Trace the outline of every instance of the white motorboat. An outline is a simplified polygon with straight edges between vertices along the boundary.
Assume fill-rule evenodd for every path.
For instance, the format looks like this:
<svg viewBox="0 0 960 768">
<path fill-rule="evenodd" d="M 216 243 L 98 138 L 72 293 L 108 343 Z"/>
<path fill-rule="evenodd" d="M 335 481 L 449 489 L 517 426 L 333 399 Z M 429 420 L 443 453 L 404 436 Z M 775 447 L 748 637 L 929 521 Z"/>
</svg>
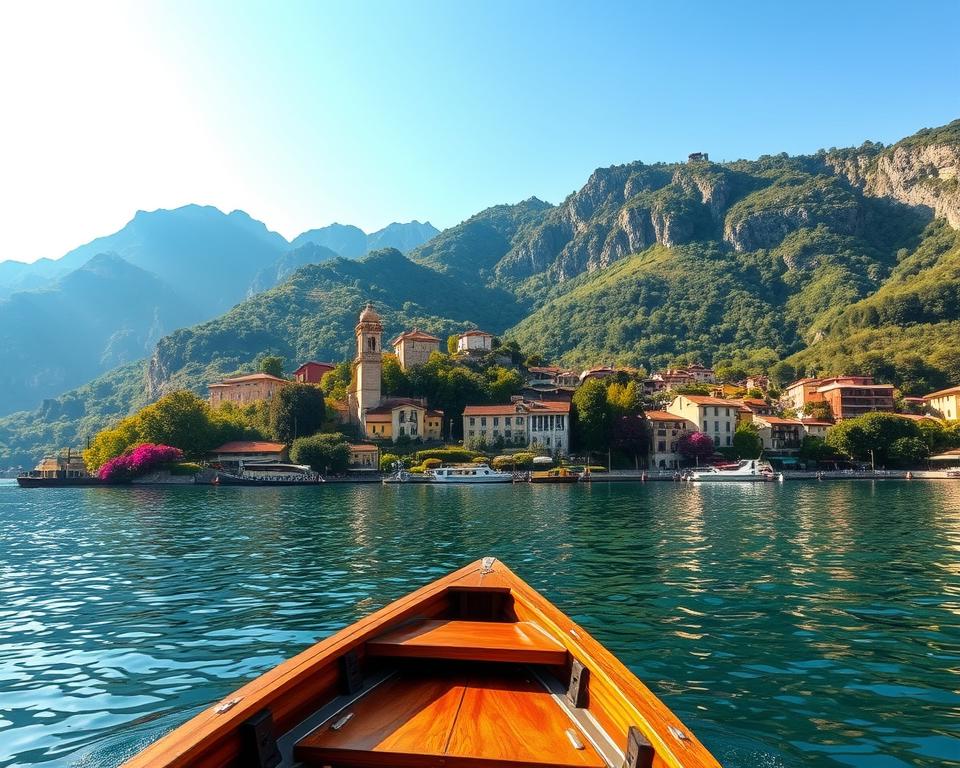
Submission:
<svg viewBox="0 0 960 768">
<path fill-rule="evenodd" d="M 442 466 L 438 468 L 430 469 L 425 473 L 429 478 L 430 482 L 440 484 L 454 483 L 465 484 L 508 483 L 513 481 L 513 475 L 509 472 L 503 472 L 492 469 L 486 464 L 468 464 L 465 465 Z"/>
<path fill-rule="evenodd" d="M 760 459 L 749 459 L 738 462 L 736 467 L 729 469 L 721 469 L 713 466 L 702 469 L 690 471 L 687 479 L 693 482 L 767 482 L 784 479 L 782 474 L 776 473 L 768 462 Z"/>
</svg>

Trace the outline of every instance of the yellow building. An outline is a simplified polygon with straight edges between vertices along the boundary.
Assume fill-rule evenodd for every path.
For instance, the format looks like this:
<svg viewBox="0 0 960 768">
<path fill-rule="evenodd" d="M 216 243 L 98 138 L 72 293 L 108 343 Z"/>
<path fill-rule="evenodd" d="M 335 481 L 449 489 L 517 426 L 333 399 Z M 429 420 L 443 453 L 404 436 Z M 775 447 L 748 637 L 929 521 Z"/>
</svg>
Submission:
<svg viewBox="0 0 960 768">
<path fill-rule="evenodd" d="M 934 392 L 923 397 L 923 400 L 929 413 L 939 418 L 949 420 L 955 420 L 960 419 L 960 386 L 954 387 Z"/>
<path fill-rule="evenodd" d="M 742 407 L 740 402 L 706 396 L 690 395 L 678 395 L 666 409 L 667 413 L 683 418 L 693 423 L 698 430 L 712 437 L 716 447 L 731 447 Z"/>
<path fill-rule="evenodd" d="M 350 444 L 349 467 L 350 471 L 375 471 L 379 470 L 380 449 L 376 445 L 366 444 Z"/>
<path fill-rule="evenodd" d="M 378 440 L 389 440 L 395 442 L 401 437 L 408 437 L 413 440 L 429 440 L 440 441 L 442 432 L 443 412 L 428 408 L 423 399 L 405 398 L 394 398 L 383 401 L 379 406 L 367 410 L 364 424 L 367 437 Z"/>
</svg>

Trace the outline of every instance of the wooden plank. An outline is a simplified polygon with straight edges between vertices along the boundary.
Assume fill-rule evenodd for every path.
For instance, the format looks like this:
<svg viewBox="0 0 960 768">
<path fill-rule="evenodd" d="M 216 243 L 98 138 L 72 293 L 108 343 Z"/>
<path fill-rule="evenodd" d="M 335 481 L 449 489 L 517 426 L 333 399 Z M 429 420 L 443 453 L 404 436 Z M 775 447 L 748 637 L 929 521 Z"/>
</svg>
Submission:
<svg viewBox="0 0 960 768">
<path fill-rule="evenodd" d="M 566 649 L 530 622 L 513 622 L 417 620 L 367 642 L 367 651 L 369 655 L 537 664 L 565 664 L 567 657 Z"/>
<path fill-rule="evenodd" d="M 337 750 L 431 755 L 443 755 L 463 694 L 463 680 L 439 676 L 416 678 L 410 675 L 400 675 L 389 680 L 301 741 L 295 749 L 296 759 L 313 762 L 329 761 L 329 750 Z"/>
<path fill-rule="evenodd" d="M 605 763 L 541 684 L 524 676 L 495 674 L 472 677 L 467 683 L 459 713 L 453 728 L 447 748 L 448 757 L 478 758 L 504 765 L 527 764 L 574 768 L 581 766 L 604 768 Z M 583 749 L 577 749 L 565 732 L 573 728 Z"/>
</svg>

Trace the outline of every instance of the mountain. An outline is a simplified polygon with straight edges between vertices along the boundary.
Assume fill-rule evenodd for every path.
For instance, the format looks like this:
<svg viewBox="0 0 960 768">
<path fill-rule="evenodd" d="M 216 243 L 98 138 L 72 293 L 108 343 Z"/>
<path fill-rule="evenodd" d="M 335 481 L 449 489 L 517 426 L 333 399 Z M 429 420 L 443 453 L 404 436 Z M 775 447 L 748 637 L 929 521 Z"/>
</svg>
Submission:
<svg viewBox="0 0 960 768">
<path fill-rule="evenodd" d="M 291 247 L 283 237 L 241 211 L 226 214 L 211 206 L 188 205 L 173 210 L 139 211 L 127 225 L 114 234 L 96 239 L 71 251 L 58 260 L 42 259 L 29 265 L 11 267 L 9 262 L 0 263 L 0 278 L 7 272 L 13 272 L 20 285 L 32 275 L 34 280 L 50 281 L 80 267 L 96 254 L 113 252 L 135 266 L 153 273 L 176 290 L 187 301 L 201 308 L 208 318 L 225 311 L 243 297 L 256 273 Z M 0 282 L 0 291 L 10 295 L 10 284 Z"/>
<path fill-rule="evenodd" d="M 382 229 L 369 234 L 354 226 L 335 223 L 326 227 L 307 231 L 297 236 L 290 244 L 294 249 L 311 242 L 323 246 L 347 258 L 358 258 L 373 251 L 384 248 L 395 248 L 403 253 L 407 253 L 436 235 L 440 232 L 428 222 L 422 223 L 416 220 L 406 223 L 393 223 Z"/>
<path fill-rule="evenodd" d="M 225 374 L 250 367 L 261 353 L 281 355 L 289 366 L 310 359 L 348 360 L 352 353 L 357 311 L 367 301 L 375 302 L 385 324 L 385 340 L 407 328 L 415 326 L 441 337 L 479 325 L 499 334 L 522 318 L 525 308 L 504 290 L 467 283 L 412 261 L 395 249 L 382 249 L 356 261 L 342 258 L 301 268 L 279 286 L 244 301 L 220 318 L 170 334 L 158 343 L 149 364 L 147 390 L 151 399 L 175 388 L 188 387 L 204 392 L 206 383 Z"/>
<path fill-rule="evenodd" d="M 42 399 L 52 397 L 93 378 L 104 371 L 148 355 L 159 339 L 179 326 L 195 322 L 203 316 L 200 310 L 188 303 L 156 276 L 127 262 L 115 254 L 100 254 L 46 288 L 18 293 L 0 301 L 0 350 L 4 364 L 0 370 L 0 413 L 7 413 L 36 405 Z"/>
<path fill-rule="evenodd" d="M 406 258 L 396 250 L 379 251 L 358 262 L 340 258 L 302 267 L 277 286 L 252 297 L 222 316 L 159 340 L 145 372 L 128 367 L 111 375 L 103 386 L 110 404 L 127 407 L 113 392 L 139 392 L 149 399 L 180 385 L 201 389 L 212 377 L 250 366 L 259 353 L 279 353 L 290 363 L 310 357 L 349 358 L 356 311 L 371 298 L 387 319 L 387 334 L 416 325 L 441 336 L 474 324 L 518 340 L 522 348 L 575 366 L 617 361 L 652 368 L 683 358 L 763 370 L 784 359 L 800 373 L 874 373 L 912 395 L 960 382 L 960 353 L 956 350 L 960 313 L 960 120 L 946 126 L 923 130 L 889 147 L 874 143 L 792 157 L 785 154 L 732 162 L 632 163 L 595 170 L 582 188 L 554 207 L 533 197 L 519 204 L 492 206 L 413 249 Z M 41 410 L 0 419 L 0 442 L 24 452 L 31 444 L 25 427 L 66 442 L 108 415 L 88 387 L 48 403 L 49 418 Z M 62 414 L 79 410 L 85 414 L 83 423 Z M 289 268 L 312 257 L 304 253 L 292 259 Z"/>
<path fill-rule="evenodd" d="M 339 254 L 331 249 L 312 242 L 308 242 L 285 253 L 268 266 L 260 270 L 255 276 L 247 293 L 248 297 L 269 289 L 286 279 L 301 267 L 338 258 Z"/>
</svg>

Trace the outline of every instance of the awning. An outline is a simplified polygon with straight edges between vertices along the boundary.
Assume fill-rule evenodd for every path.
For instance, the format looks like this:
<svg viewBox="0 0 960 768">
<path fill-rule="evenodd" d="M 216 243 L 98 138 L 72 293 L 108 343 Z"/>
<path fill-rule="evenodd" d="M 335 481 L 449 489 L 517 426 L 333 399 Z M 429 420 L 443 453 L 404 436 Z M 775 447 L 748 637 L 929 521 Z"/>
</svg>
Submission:
<svg viewBox="0 0 960 768">
<path fill-rule="evenodd" d="M 960 461 L 960 449 L 956 449 L 929 457 L 929 461 Z"/>
</svg>

